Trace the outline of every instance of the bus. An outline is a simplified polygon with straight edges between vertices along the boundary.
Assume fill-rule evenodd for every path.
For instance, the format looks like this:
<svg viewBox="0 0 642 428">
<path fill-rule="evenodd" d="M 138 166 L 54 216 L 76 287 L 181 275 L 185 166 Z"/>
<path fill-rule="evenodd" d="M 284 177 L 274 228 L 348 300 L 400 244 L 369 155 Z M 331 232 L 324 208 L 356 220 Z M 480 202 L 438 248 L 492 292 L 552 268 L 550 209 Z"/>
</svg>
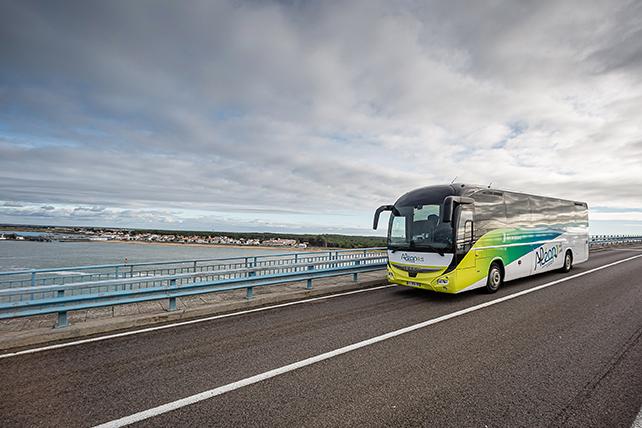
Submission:
<svg viewBox="0 0 642 428">
<path fill-rule="evenodd" d="M 553 270 L 568 272 L 574 265 L 588 260 L 588 203 L 506 191 L 483 186 L 458 183 L 423 187 L 404 194 L 392 205 L 381 206 L 375 212 L 373 228 L 377 229 L 380 213 L 390 211 L 387 242 L 388 252 L 388 281 L 395 284 L 447 293 L 458 293 L 483 287 L 489 293 L 496 291 L 504 282 Z"/>
</svg>

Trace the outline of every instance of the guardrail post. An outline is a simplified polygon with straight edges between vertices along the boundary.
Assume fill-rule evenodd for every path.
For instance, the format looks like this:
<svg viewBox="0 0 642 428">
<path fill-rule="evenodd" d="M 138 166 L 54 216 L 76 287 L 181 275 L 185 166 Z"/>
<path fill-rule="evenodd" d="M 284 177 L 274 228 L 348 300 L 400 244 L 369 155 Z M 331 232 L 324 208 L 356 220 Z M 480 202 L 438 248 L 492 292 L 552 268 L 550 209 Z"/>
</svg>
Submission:
<svg viewBox="0 0 642 428">
<path fill-rule="evenodd" d="M 312 289 L 312 279 L 307 279 L 306 288 L 307 289 Z M 314 270 L 314 265 L 309 265 L 307 268 L 308 271 L 313 270 Z"/>
<path fill-rule="evenodd" d="M 174 311 L 177 309 L 176 298 L 177 297 L 170 297 L 169 300 L 168 310 L 170 311 Z M 171 279 L 169 285 L 170 285 L 170 289 L 172 288 L 176 288 L 176 279 Z"/>
<path fill-rule="evenodd" d="M 358 279 L 358 273 L 356 272 L 354 273 L 353 274 L 353 280 L 355 283 Z M 355 266 L 359 266 L 360 264 L 360 260 L 356 260 L 355 262 Z"/>
<path fill-rule="evenodd" d="M 254 257 L 252 262 L 251 267 L 256 268 L 257 266 L 257 257 Z M 256 271 L 251 271 L 249 276 L 256 276 Z"/>
<path fill-rule="evenodd" d="M 57 315 L 57 321 L 55 327 L 56 328 L 63 328 L 68 326 L 68 322 L 67 311 L 59 311 Z M 58 299 L 64 297 L 64 290 L 58 290 L 57 295 Z"/>
<path fill-rule="evenodd" d="M 246 290 L 246 298 L 247 300 L 251 300 L 253 297 L 253 287 L 247 287 Z"/>
<path fill-rule="evenodd" d="M 34 270 L 31 274 L 31 286 L 34 287 L 36 286 L 36 273 Z M 34 296 L 34 294 L 31 294 L 30 296 L 30 300 L 33 300 Z"/>
<path fill-rule="evenodd" d="M 256 257 L 252 260 L 254 261 L 250 261 L 249 258 L 245 258 L 246 269 L 247 268 L 252 268 L 256 267 Z M 256 276 L 256 272 L 254 271 L 250 271 L 245 275 L 249 277 Z"/>
<path fill-rule="evenodd" d="M 56 328 L 63 328 L 69 326 L 68 322 L 67 313 L 66 311 L 61 311 L 63 312 L 58 312 L 57 321 L 55 327 Z"/>
</svg>

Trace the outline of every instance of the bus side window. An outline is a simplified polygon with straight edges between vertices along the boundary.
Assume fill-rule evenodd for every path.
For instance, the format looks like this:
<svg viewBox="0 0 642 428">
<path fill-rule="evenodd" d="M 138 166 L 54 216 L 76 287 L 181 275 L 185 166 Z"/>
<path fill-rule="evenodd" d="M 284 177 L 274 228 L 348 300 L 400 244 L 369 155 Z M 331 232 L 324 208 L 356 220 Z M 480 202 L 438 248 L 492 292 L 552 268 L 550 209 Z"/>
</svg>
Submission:
<svg viewBox="0 0 642 428">
<path fill-rule="evenodd" d="M 510 228 L 521 228 L 528 227 L 532 224 L 531 217 L 531 209 L 528 195 L 515 194 L 506 192 L 504 195 L 505 205 L 506 203 L 507 223 Z"/>
<path fill-rule="evenodd" d="M 473 239 L 473 212 L 469 209 L 461 208 L 460 213 L 457 231 L 457 238 L 456 242 L 457 246 L 457 253 L 465 253 L 471 248 Z"/>
<path fill-rule="evenodd" d="M 473 236 L 473 221 L 471 220 L 466 220 L 464 227 L 464 240 L 469 243 L 472 242 Z"/>
<path fill-rule="evenodd" d="M 506 210 L 504 200 L 504 193 L 493 190 L 487 190 L 477 193 L 472 196 L 475 201 L 475 222 L 474 239 L 476 240 L 485 234 L 495 229 L 506 227 Z"/>
</svg>

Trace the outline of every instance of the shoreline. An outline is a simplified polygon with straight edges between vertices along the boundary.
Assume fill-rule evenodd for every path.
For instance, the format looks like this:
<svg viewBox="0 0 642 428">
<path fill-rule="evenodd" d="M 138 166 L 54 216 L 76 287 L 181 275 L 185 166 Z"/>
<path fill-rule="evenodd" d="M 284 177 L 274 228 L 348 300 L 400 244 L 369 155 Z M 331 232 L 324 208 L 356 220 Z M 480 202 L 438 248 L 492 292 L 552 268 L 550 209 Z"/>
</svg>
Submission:
<svg viewBox="0 0 642 428">
<path fill-rule="evenodd" d="M 248 249 L 271 250 L 292 250 L 287 252 L 301 251 L 304 252 L 313 252 L 328 251 L 341 250 L 341 248 L 327 247 L 308 247 L 304 248 L 280 246 L 248 245 L 237 245 L 215 244 L 184 243 L 168 242 L 147 242 L 139 241 L 117 240 L 95 241 L 90 240 L 86 241 L 80 241 L 78 242 L 101 243 L 120 243 L 144 245 L 175 246 L 202 247 L 223 248 Z"/>
<path fill-rule="evenodd" d="M 284 252 L 320 252 L 329 251 L 352 250 L 359 250 L 367 247 L 348 248 L 336 247 L 310 247 L 302 248 L 298 247 L 276 246 L 268 246 L 262 245 L 258 246 L 250 245 L 237 245 L 215 244 L 182 243 L 170 242 L 152 242 L 120 240 L 91 240 L 87 239 L 77 240 L 62 240 L 60 241 L 55 239 L 50 242 L 75 243 L 117 243 L 142 245 L 175 246 L 200 247 L 221 248 L 248 249 L 271 250 L 284 250 Z M 44 242 L 42 241 L 29 239 L 19 240 L 10 239 L 8 240 L 0 240 L 0 242 Z"/>
</svg>

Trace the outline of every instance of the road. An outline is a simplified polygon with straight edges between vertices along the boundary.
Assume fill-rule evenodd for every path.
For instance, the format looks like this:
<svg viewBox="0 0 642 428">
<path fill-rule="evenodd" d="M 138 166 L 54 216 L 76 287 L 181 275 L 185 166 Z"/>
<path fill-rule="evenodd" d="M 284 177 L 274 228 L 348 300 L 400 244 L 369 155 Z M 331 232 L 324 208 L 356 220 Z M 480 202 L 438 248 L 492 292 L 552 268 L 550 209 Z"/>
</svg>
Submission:
<svg viewBox="0 0 642 428">
<path fill-rule="evenodd" d="M 399 287 L 387 287 L 193 324 L 0 359 L 0 413 L 2 426 L 91 426 L 112 421 L 226 385 L 297 362 L 487 302 L 492 305 L 408 331 L 317 362 L 193 403 L 175 403 L 176 410 L 163 413 L 153 411 L 133 426 L 525 426 L 630 427 L 642 404 L 642 249 L 601 251 L 592 254 L 589 262 L 576 266 L 570 274 L 550 273 L 508 283 L 492 296 L 475 291 L 458 295 L 437 294 Z M 563 281 L 505 301 L 496 300 L 559 280 Z M 636 256 L 630 260 L 598 270 L 593 269 Z"/>
</svg>

